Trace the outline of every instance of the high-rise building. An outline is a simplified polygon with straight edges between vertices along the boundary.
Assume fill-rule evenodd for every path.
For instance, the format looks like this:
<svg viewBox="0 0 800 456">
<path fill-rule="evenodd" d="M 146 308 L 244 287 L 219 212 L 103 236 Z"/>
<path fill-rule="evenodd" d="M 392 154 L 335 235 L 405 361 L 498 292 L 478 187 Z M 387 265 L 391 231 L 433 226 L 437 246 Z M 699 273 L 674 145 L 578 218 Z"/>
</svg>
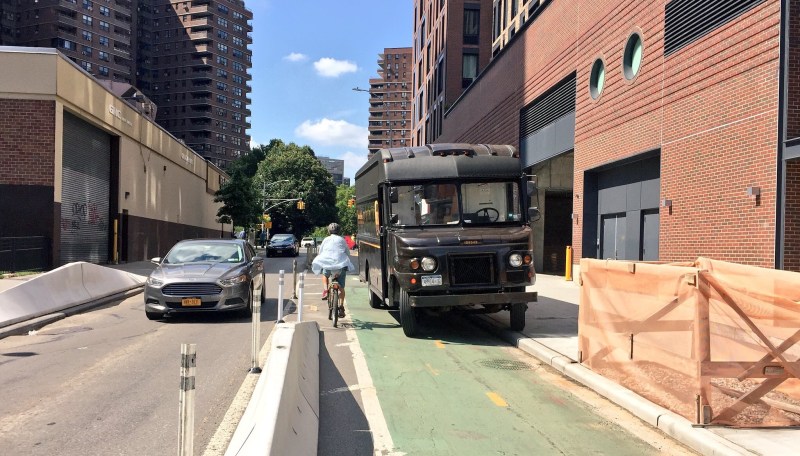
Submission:
<svg viewBox="0 0 800 456">
<path fill-rule="evenodd" d="M 33 47 L 55 47 L 96 78 L 133 84 L 158 107 L 156 121 L 169 132 L 215 164 L 223 167 L 249 149 L 249 121 L 251 51 L 252 14 L 241 0 L 46 0 L 20 2 L 11 0 L 0 0 L 0 44 Z"/>
<path fill-rule="evenodd" d="M 411 92 L 412 62 L 412 50 L 409 46 L 404 48 L 385 48 L 384 53 L 379 55 L 378 66 L 379 78 L 370 79 L 369 140 L 369 151 L 370 155 L 376 152 L 381 148 L 398 147 L 410 145 L 411 131 L 411 113 L 412 103 Z"/>
<path fill-rule="evenodd" d="M 413 145 L 420 145 L 434 142 L 442 133 L 443 119 L 445 113 L 491 61 L 491 48 L 492 0 L 452 0 L 445 2 L 426 2 L 414 0 L 413 86 L 412 90 L 413 104 L 411 141 Z"/>
<path fill-rule="evenodd" d="M 327 170 L 332 175 L 332 179 L 335 185 L 343 185 L 344 160 L 339 159 L 335 159 L 319 156 L 318 159 Z"/>
</svg>

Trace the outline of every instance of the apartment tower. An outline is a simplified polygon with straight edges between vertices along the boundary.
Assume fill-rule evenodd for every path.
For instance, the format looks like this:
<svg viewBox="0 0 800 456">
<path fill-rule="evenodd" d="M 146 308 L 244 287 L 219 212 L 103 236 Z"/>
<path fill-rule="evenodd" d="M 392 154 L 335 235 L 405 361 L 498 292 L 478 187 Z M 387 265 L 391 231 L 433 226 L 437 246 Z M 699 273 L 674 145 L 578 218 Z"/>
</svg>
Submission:
<svg viewBox="0 0 800 456">
<path fill-rule="evenodd" d="M 24 2 L 0 0 L 0 45 L 56 48 L 98 79 L 133 84 L 157 106 L 157 122 L 174 136 L 217 165 L 223 167 L 249 149 L 248 129 L 250 81 L 252 14 L 241 0 L 42 0 Z"/>
<path fill-rule="evenodd" d="M 370 79 L 370 90 L 369 143 L 368 147 L 370 156 L 382 148 L 395 147 L 410 145 L 411 125 L 411 104 L 412 50 L 409 46 L 402 48 L 385 48 L 384 53 L 379 55 L 378 64 L 379 78 Z"/>
<path fill-rule="evenodd" d="M 412 75 L 414 108 L 412 115 L 412 145 L 420 145 L 434 142 L 442 133 L 442 122 L 444 114 L 491 60 L 491 48 L 492 0 L 451 0 L 446 2 L 441 0 L 428 1 L 414 0 L 413 63 Z"/>
</svg>

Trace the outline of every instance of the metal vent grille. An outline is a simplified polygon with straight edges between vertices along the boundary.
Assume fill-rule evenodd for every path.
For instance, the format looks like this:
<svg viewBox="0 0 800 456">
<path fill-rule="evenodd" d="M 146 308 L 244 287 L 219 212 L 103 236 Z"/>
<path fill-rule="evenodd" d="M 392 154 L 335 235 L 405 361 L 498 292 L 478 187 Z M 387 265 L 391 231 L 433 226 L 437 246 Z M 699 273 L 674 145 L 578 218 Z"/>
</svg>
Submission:
<svg viewBox="0 0 800 456">
<path fill-rule="evenodd" d="M 494 284 L 495 280 L 494 275 L 494 255 L 472 255 L 470 256 L 451 256 L 449 260 L 450 261 L 451 281 L 451 285 L 489 285 Z"/>
<path fill-rule="evenodd" d="M 575 110 L 576 77 L 575 73 L 573 73 L 530 104 L 521 110 L 520 115 L 520 137 L 523 139 L 540 130 L 546 126 L 552 123 L 559 118 Z"/>
<path fill-rule="evenodd" d="M 484 367 L 501 370 L 528 370 L 533 368 L 525 362 L 512 360 L 504 359 L 487 359 L 477 361 L 478 364 Z"/>
<path fill-rule="evenodd" d="M 709 33 L 716 28 L 732 20 L 746 11 L 764 2 L 764 0 L 673 0 L 666 4 L 665 10 L 664 55 L 668 56 L 685 46 Z"/>
<path fill-rule="evenodd" d="M 172 284 L 169 284 L 163 287 L 162 292 L 164 295 L 175 296 L 186 296 L 190 297 L 197 296 L 213 295 L 220 294 L 222 290 L 221 286 L 211 283 L 176 283 Z"/>
</svg>

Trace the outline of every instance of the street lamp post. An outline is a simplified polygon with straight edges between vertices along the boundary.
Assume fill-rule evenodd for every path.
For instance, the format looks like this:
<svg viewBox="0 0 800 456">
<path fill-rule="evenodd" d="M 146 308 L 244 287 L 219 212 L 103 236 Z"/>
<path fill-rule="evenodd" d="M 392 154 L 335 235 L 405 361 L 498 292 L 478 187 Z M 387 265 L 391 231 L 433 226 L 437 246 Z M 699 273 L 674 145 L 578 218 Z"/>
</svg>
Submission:
<svg viewBox="0 0 800 456">
<path fill-rule="evenodd" d="M 266 223 L 265 216 L 267 215 L 267 211 L 273 207 L 267 208 L 266 206 L 268 201 L 266 192 L 267 188 L 276 184 L 291 181 L 288 179 L 285 179 L 273 182 L 268 185 L 265 179 L 263 183 L 262 197 L 263 201 L 262 209 L 262 232 L 266 233 L 265 239 L 269 239 L 268 233 L 270 228 L 266 227 Z"/>
</svg>

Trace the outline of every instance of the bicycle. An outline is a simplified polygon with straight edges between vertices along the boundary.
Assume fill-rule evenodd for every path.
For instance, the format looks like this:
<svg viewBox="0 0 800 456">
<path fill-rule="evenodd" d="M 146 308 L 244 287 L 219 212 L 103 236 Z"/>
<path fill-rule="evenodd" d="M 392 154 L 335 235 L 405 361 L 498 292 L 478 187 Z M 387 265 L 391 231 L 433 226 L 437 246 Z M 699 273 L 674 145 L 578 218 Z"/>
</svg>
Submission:
<svg viewBox="0 0 800 456">
<path fill-rule="evenodd" d="M 343 310 L 343 306 L 339 301 L 339 290 L 340 286 L 337 279 L 338 279 L 343 269 L 335 269 L 330 271 L 330 276 L 328 279 L 328 292 L 327 296 L 328 308 L 328 319 L 333 321 L 333 327 L 337 327 L 340 310 Z"/>
</svg>

